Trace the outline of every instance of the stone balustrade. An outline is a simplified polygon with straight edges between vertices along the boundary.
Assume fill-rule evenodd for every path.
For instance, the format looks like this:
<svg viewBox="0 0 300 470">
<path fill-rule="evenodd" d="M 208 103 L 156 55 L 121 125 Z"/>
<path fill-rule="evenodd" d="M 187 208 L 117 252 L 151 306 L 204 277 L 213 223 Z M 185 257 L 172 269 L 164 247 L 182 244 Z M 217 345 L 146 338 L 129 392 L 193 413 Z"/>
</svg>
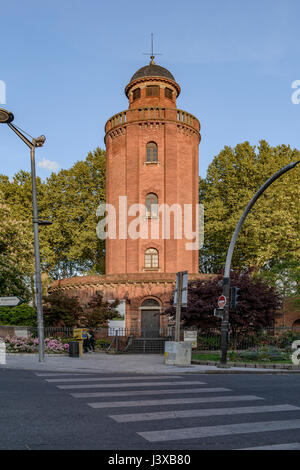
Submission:
<svg viewBox="0 0 300 470">
<path fill-rule="evenodd" d="M 116 114 L 107 121 L 105 128 L 106 134 L 115 128 L 131 123 L 139 121 L 147 121 L 151 120 L 160 121 L 175 121 L 183 125 L 188 126 L 199 132 L 200 130 L 200 124 L 197 118 L 191 114 L 185 111 L 174 108 L 156 107 L 144 107 L 140 108 L 129 109 Z"/>
</svg>

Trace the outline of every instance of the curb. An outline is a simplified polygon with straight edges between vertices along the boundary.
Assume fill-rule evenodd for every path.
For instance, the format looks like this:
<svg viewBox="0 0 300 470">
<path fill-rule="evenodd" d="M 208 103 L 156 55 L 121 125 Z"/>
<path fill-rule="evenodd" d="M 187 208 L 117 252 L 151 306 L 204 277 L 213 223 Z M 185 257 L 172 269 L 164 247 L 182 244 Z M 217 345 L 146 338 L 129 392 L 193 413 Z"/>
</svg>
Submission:
<svg viewBox="0 0 300 470">
<path fill-rule="evenodd" d="M 284 371 L 290 371 L 297 372 L 297 370 L 300 374 L 300 366 L 295 365 L 283 364 L 271 364 L 247 363 L 227 362 L 228 367 L 241 367 L 249 369 L 266 369 L 270 370 L 271 369 L 275 371 L 277 370 Z M 219 362 L 209 361 L 192 360 L 191 363 L 197 365 L 219 366 Z M 260 371 L 255 371 L 258 372 Z"/>
</svg>

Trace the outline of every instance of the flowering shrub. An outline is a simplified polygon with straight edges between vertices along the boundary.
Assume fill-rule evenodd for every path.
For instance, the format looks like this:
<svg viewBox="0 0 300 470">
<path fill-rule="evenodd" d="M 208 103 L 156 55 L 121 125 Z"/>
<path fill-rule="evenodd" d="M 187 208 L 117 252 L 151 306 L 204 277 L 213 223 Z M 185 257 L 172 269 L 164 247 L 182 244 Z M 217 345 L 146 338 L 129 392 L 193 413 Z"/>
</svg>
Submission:
<svg viewBox="0 0 300 470">
<path fill-rule="evenodd" d="M 31 336 L 27 338 L 19 337 L 9 337 L 4 338 L 0 338 L 6 343 L 6 352 L 27 353 L 34 353 L 38 352 L 38 348 L 39 340 Z M 62 343 L 60 340 L 53 338 L 45 338 L 45 353 L 63 353 L 68 351 L 70 345 Z"/>
</svg>

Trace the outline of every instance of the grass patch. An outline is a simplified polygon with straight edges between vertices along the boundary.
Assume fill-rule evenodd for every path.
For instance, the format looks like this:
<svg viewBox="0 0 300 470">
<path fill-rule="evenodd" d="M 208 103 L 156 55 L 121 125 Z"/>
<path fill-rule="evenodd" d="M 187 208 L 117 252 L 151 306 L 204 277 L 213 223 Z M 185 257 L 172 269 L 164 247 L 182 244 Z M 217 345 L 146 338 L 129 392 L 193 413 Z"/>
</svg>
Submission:
<svg viewBox="0 0 300 470">
<path fill-rule="evenodd" d="M 256 363 L 263 364 L 277 363 L 278 364 L 292 364 L 291 358 L 287 357 L 281 358 L 276 358 L 270 357 L 261 359 L 259 358 L 254 358 L 252 359 L 240 357 L 236 357 L 236 353 L 228 352 L 227 359 L 230 362 Z M 220 353 L 198 353 L 196 352 L 192 354 L 192 360 L 219 362 L 220 360 Z"/>
</svg>

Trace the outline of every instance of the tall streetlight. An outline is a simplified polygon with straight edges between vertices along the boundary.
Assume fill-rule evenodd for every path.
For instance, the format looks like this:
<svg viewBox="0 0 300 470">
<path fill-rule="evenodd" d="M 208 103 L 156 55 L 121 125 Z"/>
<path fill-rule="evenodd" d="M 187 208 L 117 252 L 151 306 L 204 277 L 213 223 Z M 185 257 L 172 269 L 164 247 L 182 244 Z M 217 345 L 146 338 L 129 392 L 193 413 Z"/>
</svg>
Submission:
<svg viewBox="0 0 300 470">
<path fill-rule="evenodd" d="M 230 274 L 232 257 L 237 239 L 243 224 L 247 216 L 258 199 L 271 184 L 281 176 L 295 167 L 300 164 L 300 160 L 287 165 L 278 171 L 264 183 L 250 201 L 244 211 L 236 227 L 231 239 L 227 254 L 223 280 L 223 295 L 226 299 L 226 303 L 224 307 L 221 331 L 221 355 L 219 367 L 226 367 L 227 359 L 229 324 L 229 308 L 230 286 Z"/>
<path fill-rule="evenodd" d="M 47 225 L 50 223 L 46 221 L 40 221 L 38 217 L 37 192 L 36 185 L 35 153 L 35 147 L 42 147 L 46 139 L 43 135 L 37 138 L 33 138 L 32 141 L 28 140 L 12 123 L 14 116 L 11 112 L 0 108 L 0 124 L 7 124 L 21 139 L 30 149 L 31 163 L 32 194 L 33 214 L 34 242 L 35 267 L 36 289 L 37 322 L 38 326 L 39 352 L 39 362 L 44 362 L 45 358 L 44 347 L 44 330 L 43 319 L 42 296 L 42 289 L 41 272 L 40 259 L 39 236 L 39 225 Z"/>
</svg>

